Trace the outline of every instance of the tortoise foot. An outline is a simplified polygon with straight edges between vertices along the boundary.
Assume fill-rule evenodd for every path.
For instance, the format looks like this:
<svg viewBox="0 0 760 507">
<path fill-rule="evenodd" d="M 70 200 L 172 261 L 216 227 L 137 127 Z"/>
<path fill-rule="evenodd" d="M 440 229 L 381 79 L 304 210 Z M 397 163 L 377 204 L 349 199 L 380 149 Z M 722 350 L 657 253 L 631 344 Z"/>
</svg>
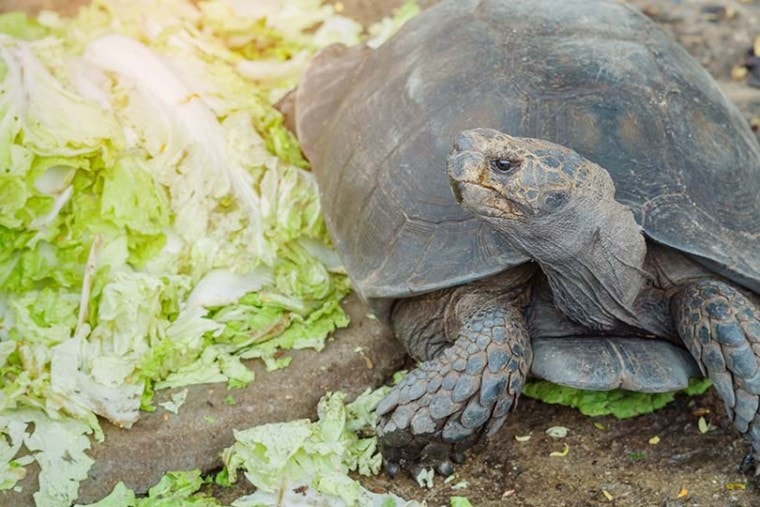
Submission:
<svg viewBox="0 0 760 507">
<path fill-rule="evenodd" d="M 674 316 L 679 333 L 692 354 L 697 360 L 704 373 L 708 375 L 722 399 L 729 417 L 739 431 L 747 436 L 753 448 L 751 457 L 757 460 L 760 456 L 760 306 L 757 299 L 745 295 L 725 282 L 711 280 L 696 283 L 683 289 L 674 299 Z"/>
<path fill-rule="evenodd" d="M 404 378 L 378 405 L 376 409 L 379 419 L 377 431 L 386 469 L 393 476 L 402 468 L 415 475 L 422 468 L 431 467 L 444 476 L 453 473 L 455 463 L 461 463 L 467 450 L 479 441 L 492 435 L 504 422 L 508 413 L 515 405 L 529 368 L 532 355 L 522 318 L 508 308 L 486 308 L 474 312 L 464 324 L 455 343 L 438 356 L 421 364 Z"/>
</svg>

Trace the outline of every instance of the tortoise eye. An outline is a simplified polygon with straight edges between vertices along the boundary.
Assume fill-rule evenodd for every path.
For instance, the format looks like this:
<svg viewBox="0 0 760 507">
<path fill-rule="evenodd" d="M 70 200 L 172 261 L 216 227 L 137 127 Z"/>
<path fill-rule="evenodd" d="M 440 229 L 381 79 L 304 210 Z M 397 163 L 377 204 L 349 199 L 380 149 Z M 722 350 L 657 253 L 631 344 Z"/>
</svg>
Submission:
<svg viewBox="0 0 760 507">
<path fill-rule="evenodd" d="M 501 173 L 508 173 L 514 170 L 519 166 L 519 162 L 504 158 L 500 158 L 498 159 L 492 159 L 490 162 L 490 167 L 495 171 Z"/>
</svg>

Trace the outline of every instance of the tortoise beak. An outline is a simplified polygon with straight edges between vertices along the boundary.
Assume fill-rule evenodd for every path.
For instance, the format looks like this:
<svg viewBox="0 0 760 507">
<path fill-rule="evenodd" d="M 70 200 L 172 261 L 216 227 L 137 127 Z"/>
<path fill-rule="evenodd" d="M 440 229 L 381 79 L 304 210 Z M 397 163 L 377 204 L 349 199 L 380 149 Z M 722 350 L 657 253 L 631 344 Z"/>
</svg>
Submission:
<svg viewBox="0 0 760 507">
<path fill-rule="evenodd" d="M 473 151 L 460 151 L 455 147 L 447 160 L 447 169 L 451 191 L 458 204 L 473 204 L 466 201 L 475 199 L 475 195 L 479 194 L 480 184 L 480 173 L 485 162 L 484 157 L 480 153 Z"/>
<path fill-rule="evenodd" d="M 468 186 L 479 180 L 479 174 L 481 167 L 485 162 L 483 155 L 476 150 L 478 146 L 476 136 L 471 135 L 470 131 L 465 131 L 457 136 L 453 144 L 453 148 L 447 159 L 447 171 L 453 196 L 460 205 L 464 202 Z"/>
<path fill-rule="evenodd" d="M 469 180 L 476 181 L 480 179 L 476 177 L 481 165 L 486 162 L 482 154 L 472 151 L 464 151 L 458 152 L 454 150 L 449 156 L 447 162 L 447 169 L 450 180 L 455 181 L 465 181 Z"/>
<path fill-rule="evenodd" d="M 459 181 L 451 180 L 450 186 L 454 197 L 457 203 L 461 205 L 463 198 L 463 190 L 462 185 Z"/>
<path fill-rule="evenodd" d="M 464 131 L 457 135 L 447 161 L 449 177 L 452 181 L 468 182 L 479 182 L 482 178 L 482 173 L 487 167 L 485 152 L 492 137 L 503 135 L 496 131 L 488 129 L 472 129 Z"/>
</svg>

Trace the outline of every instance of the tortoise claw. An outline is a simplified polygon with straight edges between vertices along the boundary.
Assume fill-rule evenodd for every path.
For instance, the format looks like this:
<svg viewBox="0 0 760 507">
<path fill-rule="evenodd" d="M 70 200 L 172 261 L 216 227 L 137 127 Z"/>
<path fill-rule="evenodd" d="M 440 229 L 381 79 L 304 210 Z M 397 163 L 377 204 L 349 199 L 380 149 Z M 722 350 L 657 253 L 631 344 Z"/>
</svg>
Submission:
<svg viewBox="0 0 760 507">
<path fill-rule="evenodd" d="M 452 454 L 450 459 L 453 463 L 458 464 L 463 464 L 466 460 L 466 456 L 464 452 L 460 451 Z"/>
<path fill-rule="evenodd" d="M 390 478 L 394 479 L 402 468 L 412 478 L 418 481 L 421 473 L 433 470 L 440 475 L 446 477 L 454 474 L 454 463 L 462 463 L 465 459 L 464 451 L 454 451 L 453 446 L 438 442 L 431 442 L 421 449 L 412 445 L 402 448 L 385 447 L 381 443 L 381 451 L 383 455 L 383 467 Z"/>
<path fill-rule="evenodd" d="M 387 459 L 383 460 L 383 465 L 386 472 L 391 479 L 395 479 L 400 469 L 400 465 Z"/>
<path fill-rule="evenodd" d="M 445 477 L 451 476 L 454 472 L 454 468 L 452 462 L 448 460 L 438 462 L 435 467 L 436 472 Z"/>
<path fill-rule="evenodd" d="M 415 462 L 410 464 L 407 470 L 412 478 L 416 481 L 422 486 L 425 482 L 425 478 L 429 476 L 429 472 L 430 468 L 418 462 Z"/>
</svg>

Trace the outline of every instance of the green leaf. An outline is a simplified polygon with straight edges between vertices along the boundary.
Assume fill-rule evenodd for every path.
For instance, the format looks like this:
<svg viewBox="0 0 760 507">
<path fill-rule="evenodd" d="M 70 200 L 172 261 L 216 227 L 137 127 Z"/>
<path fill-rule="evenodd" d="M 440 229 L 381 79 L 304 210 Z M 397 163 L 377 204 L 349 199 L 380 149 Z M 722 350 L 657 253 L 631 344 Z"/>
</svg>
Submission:
<svg viewBox="0 0 760 507">
<path fill-rule="evenodd" d="M 23 12 L 7 12 L 0 15 L 0 32 L 14 37 L 18 39 L 27 40 L 38 39 L 47 35 L 48 30 L 39 24 L 36 20 L 31 18 Z"/>
<path fill-rule="evenodd" d="M 386 501 L 388 505 L 415 505 L 392 495 L 377 495 L 366 490 L 347 474 L 352 471 L 368 474 L 377 474 L 382 464 L 375 437 L 359 438 L 358 433 L 373 432 L 375 417 L 368 412 L 388 390 L 384 389 L 373 392 L 367 391 L 347 406 L 344 393 L 329 394 L 318 403 L 318 421 L 302 420 L 263 425 L 235 432 L 236 443 L 222 453 L 230 482 L 236 482 L 238 471 L 245 471 L 245 476 L 257 489 L 256 494 L 237 500 L 236 505 L 267 505 L 277 502 L 285 505 L 299 500 L 298 494 L 304 494 L 316 504 L 331 504 L 341 500 L 348 505 L 376 505 Z M 294 495 L 293 490 L 301 492 Z"/>
<path fill-rule="evenodd" d="M 455 496 L 450 498 L 450 503 L 451 507 L 473 507 L 471 503 L 468 498 L 459 496 Z"/>
<path fill-rule="evenodd" d="M 135 507 L 137 504 L 137 499 L 134 491 L 129 488 L 121 481 L 116 484 L 111 493 L 99 501 L 91 504 L 77 504 L 77 507 Z"/>
<path fill-rule="evenodd" d="M 664 393 L 648 393 L 634 392 L 618 389 L 607 391 L 586 391 L 556 384 L 546 381 L 539 380 L 530 382 L 523 388 L 523 394 L 528 397 L 538 399 L 547 403 L 564 405 L 576 408 L 582 413 L 589 416 L 612 415 L 618 418 L 629 418 L 652 412 L 663 407 L 674 399 L 676 393 L 672 392 Z M 682 392 L 693 395 L 704 393 L 710 386 L 709 379 L 692 379 L 688 388 Z"/>
<path fill-rule="evenodd" d="M 215 499 L 199 491 L 205 482 L 199 470 L 191 471 L 178 471 L 166 473 L 157 484 L 149 489 L 147 497 L 143 498 L 137 498 L 134 492 L 128 488 L 121 482 L 117 484 L 109 495 L 100 501 L 92 504 L 80 505 L 76 507 L 172 507 L 180 505 L 190 507 L 222 507 L 220 503 Z"/>
</svg>

